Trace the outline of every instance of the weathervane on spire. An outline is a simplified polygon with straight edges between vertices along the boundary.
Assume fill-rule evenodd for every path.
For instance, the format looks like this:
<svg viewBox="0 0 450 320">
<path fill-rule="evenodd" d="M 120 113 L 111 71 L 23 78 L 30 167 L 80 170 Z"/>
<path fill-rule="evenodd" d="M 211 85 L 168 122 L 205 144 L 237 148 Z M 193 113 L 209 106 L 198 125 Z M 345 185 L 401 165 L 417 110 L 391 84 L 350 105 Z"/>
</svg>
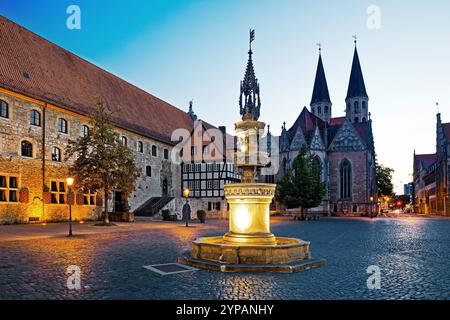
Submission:
<svg viewBox="0 0 450 320">
<path fill-rule="evenodd" d="M 249 36 L 249 49 L 251 52 L 251 44 L 255 39 L 255 29 L 250 29 Z"/>
<path fill-rule="evenodd" d="M 358 38 L 356 34 L 352 36 L 354 40 L 355 46 L 356 46 Z"/>
<path fill-rule="evenodd" d="M 321 53 L 322 48 L 322 44 L 319 42 L 315 45 L 317 45 L 319 49 L 319 53 Z"/>
</svg>

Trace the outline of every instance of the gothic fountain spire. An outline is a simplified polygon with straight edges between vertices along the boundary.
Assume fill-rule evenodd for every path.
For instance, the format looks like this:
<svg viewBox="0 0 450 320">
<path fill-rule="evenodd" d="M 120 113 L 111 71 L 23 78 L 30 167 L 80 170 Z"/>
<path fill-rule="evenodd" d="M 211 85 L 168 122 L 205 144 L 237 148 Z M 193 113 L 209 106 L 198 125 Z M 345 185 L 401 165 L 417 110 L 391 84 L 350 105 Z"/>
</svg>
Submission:
<svg viewBox="0 0 450 320">
<path fill-rule="evenodd" d="M 261 107 L 259 84 L 255 74 L 252 58 L 253 51 L 252 53 L 251 45 L 255 38 L 255 30 L 251 28 L 249 39 L 249 56 L 245 73 L 243 81 L 241 81 L 240 90 L 240 100 L 239 98 L 240 112 L 243 120 L 249 119 L 250 120 L 258 120 L 260 113 L 260 105 Z"/>
</svg>

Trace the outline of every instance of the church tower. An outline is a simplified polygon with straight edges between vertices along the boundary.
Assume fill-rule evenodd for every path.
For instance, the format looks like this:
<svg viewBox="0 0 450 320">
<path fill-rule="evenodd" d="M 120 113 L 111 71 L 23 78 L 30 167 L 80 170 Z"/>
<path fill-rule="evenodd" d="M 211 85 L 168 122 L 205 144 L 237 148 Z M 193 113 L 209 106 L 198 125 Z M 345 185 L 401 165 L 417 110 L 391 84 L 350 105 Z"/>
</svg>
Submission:
<svg viewBox="0 0 450 320">
<path fill-rule="evenodd" d="M 367 94 L 362 71 L 360 63 L 355 39 L 355 47 L 353 60 L 347 95 L 346 100 L 346 116 L 349 121 L 353 123 L 364 122 L 369 121 L 369 117 L 368 104 L 369 98 Z"/>
<path fill-rule="evenodd" d="M 329 123 L 332 116 L 332 105 L 329 93 L 325 74 L 322 60 L 321 55 L 321 47 L 319 50 L 319 59 L 316 74 L 311 103 L 310 102 L 311 111 L 314 115 Z"/>
</svg>

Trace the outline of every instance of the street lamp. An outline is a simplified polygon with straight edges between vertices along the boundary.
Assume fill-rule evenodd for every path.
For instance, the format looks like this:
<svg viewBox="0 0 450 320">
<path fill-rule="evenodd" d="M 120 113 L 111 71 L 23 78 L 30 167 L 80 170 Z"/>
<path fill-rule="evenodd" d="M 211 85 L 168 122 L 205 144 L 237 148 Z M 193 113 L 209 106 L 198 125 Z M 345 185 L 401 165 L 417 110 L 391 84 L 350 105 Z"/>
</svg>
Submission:
<svg viewBox="0 0 450 320">
<path fill-rule="evenodd" d="M 374 197 L 372 196 L 370 197 L 371 205 L 371 218 L 373 218 L 374 201 Z"/>
<path fill-rule="evenodd" d="M 66 181 L 68 188 L 68 195 L 69 213 L 69 237 L 72 236 L 72 197 L 73 199 L 72 192 L 72 187 L 74 183 L 74 179 L 72 177 L 68 177 L 66 180 Z"/>
<path fill-rule="evenodd" d="M 189 219 L 190 213 L 191 215 L 191 210 L 188 201 L 188 197 L 189 199 L 190 192 L 189 188 L 186 188 L 183 190 L 183 194 L 186 199 L 186 202 L 183 207 L 183 215 L 185 216 L 186 226 L 187 227 L 188 227 Z"/>
</svg>

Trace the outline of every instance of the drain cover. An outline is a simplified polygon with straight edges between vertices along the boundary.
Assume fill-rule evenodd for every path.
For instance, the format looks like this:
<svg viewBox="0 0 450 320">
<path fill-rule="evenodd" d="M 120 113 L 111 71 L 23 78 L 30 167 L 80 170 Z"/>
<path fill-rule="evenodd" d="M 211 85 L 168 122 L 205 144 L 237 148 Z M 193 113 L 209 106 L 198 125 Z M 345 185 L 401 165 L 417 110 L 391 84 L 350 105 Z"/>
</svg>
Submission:
<svg viewBox="0 0 450 320">
<path fill-rule="evenodd" d="M 144 268 L 145 268 L 158 274 L 163 276 L 168 275 L 182 273 L 196 271 L 199 269 L 177 263 L 169 263 L 167 264 L 160 264 L 144 266 Z"/>
</svg>

